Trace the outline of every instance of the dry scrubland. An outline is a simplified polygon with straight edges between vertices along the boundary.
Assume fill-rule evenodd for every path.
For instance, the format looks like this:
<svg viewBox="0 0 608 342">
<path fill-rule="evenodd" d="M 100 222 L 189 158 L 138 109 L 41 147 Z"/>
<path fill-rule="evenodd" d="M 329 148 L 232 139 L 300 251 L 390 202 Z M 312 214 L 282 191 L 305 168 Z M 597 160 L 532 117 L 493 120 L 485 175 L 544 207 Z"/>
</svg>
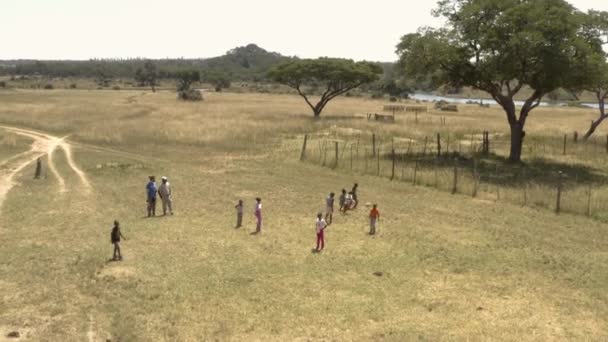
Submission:
<svg viewBox="0 0 608 342">
<path fill-rule="evenodd" d="M 435 120 L 412 125 L 410 117 L 400 117 L 397 125 L 382 125 L 350 117 L 378 110 L 384 102 L 350 98 L 339 99 L 330 104 L 322 120 L 313 121 L 300 97 L 272 95 L 208 94 L 205 103 L 178 103 L 171 92 L 93 91 L 80 90 L 28 91 L 0 91 L 0 120 L 2 124 L 31 128 L 68 138 L 75 146 L 75 159 L 93 184 L 93 191 L 85 192 L 62 151 L 55 152 L 55 164 L 66 182 L 67 192 L 59 194 L 57 179 L 32 181 L 33 165 L 25 169 L 3 206 L 0 221 L 0 290 L 0 340 L 13 329 L 29 340 L 294 340 L 603 340 L 608 338 L 608 239 L 603 221 L 569 214 L 558 216 L 547 210 L 457 195 L 342 169 L 335 170 L 297 161 L 303 133 L 327 134 L 334 140 L 376 133 L 388 144 L 388 137 L 422 139 L 439 131 L 457 137 L 484 130 L 504 135 L 506 126 L 500 110 L 464 106 L 459 114 L 430 114 Z M 366 236 L 366 207 L 344 216 L 338 215 L 326 235 L 328 249 L 321 254 L 310 253 L 314 242 L 313 220 L 327 193 L 349 185 L 358 180 L 362 202 L 378 202 L 383 215 L 377 237 Z M 550 141 L 574 130 L 582 131 L 595 113 L 591 110 L 547 108 L 535 111 L 529 121 L 528 140 Z M 170 175 L 175 195 L 176 217 L 144 219 L 144 187 L 147 174 Z M 254 228 L 252 215 L 247 216 L 245 229 L 233 230 L 234 202 L 242 197 L 250 214 L 255 195 L 264 198 L 265 230 L 261 236 L 250 235 Z M 605 157 L 549 156 L 550 164 L 590 167 L 600 178 L 605 172 Z M 124 262 L 106 263 L 111 251 L 109 234 L 112 219 L 120 218 L 127 241 L 123 242 Z M 3 132 L 0 141 L 2 159 L 28 148 L 22 139 Z M 437 126 L 437 116 L 447 116 L 447 126 Z"/>
</svg>

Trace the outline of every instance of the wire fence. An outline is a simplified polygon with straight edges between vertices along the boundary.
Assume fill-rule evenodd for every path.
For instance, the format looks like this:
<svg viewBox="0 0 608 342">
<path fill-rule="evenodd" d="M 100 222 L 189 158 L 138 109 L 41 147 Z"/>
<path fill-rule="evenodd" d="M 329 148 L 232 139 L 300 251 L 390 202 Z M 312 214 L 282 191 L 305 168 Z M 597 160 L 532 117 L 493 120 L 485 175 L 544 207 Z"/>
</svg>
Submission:
<svg viewBox="0 0 608 342">
<path fill-rule="evenodd" d="M 524 164 L 509 164 L 504 156 L 508 154 L 510 142 L 485 132 L 467 134 L 412 138 L 396 137 L 386 137 L 382 139 L 375 134 L 361 134 L 355 137 L 326 134 L 305 135 L 300 155 L 300 160 L 344 172 L 381 177 L 418 186 L 424 186 L 455 194 L 467 195 L 482 200 L 507 202 L 518 205 L 549 209 L 559 213 L 563 212 L 585 215 L 607 221 L 608 197 L 607 176 L 587 165 L 597 159 L 605 160 L 608 155 L 608 140 L 592 139 L 586 142 L 575 142 L 567 136 L 563 139 L 543 139 L 526 141 L 522 154 L 528 162 Z M 586 163 L 565 162 L 558 160 L 564 156 L 590 162 Z"/>
</svg>

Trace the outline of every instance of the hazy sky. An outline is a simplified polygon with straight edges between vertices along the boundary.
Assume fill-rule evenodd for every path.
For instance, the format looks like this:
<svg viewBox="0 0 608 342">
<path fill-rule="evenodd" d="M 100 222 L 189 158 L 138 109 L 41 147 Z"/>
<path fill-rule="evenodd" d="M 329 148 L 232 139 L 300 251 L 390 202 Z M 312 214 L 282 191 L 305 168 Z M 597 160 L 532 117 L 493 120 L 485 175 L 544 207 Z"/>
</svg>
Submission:
<svg viewBox="0 0 608 342">
<path fill-rule="evenodd" d="M 233 47 L 254 43 L 268 50 L 292 56 L 307 57 L 329 56 L 380 61 L 395 61 L 395 46 L 403 34 L 416 31 L 419 26 L 438 24 L 437 19 L 431 16 L 430 11 L 436 5 L 436 0 L 377 0 L 373 1 L 333 0 L 219 0 L 213 1 L 191 0 L 0 0 L 0 59 L 79 59 L 121 57 L 147 57 L 152 58 L 175 57 L 208 57 L 221 55 Z M 608 0 L 570 0 L 580 10 L 592 8 L 608 11 Z"/>
</svg>

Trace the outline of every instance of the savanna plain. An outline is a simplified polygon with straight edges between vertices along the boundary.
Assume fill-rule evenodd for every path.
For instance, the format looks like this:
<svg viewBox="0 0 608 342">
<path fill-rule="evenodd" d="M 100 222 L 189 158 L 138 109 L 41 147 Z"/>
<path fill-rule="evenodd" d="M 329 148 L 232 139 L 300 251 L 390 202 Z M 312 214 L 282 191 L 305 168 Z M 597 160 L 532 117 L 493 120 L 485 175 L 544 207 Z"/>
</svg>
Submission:
<svg viewBox="0 0 608 342">
<path fill-rule="evenodd" d="M 608 216 L 603 205 L 607 173 L 606 128 L 596 133 L 597 141 L 575 145 L 568 140 L 568 153 L 562 154 L 563 137 L 577 130 L 582 133 L 596 114 L 592 109 L 541 107 L 533 112 L 528 122 L 522 168 L 528 171 L 515 180 L 497 175 L 506 166 L 508 127 L 502 110 L 463 104 L 456 113 L 435 112 L 429 103 L 430 113 L 421 113 L 417 124 L 412 113 L 397 113 L 396 124 L 368 121 L 365 114 L 382 111 L 385 101 L 348 96 L 331 102 L 319 120 L 313 120 L 302 99 L 294 95 L 206 93 L 204 102 L 190 103 L 177 101 L 173 92 L 132 90 L 6 90 L 0 92 L 0 174 L 6 190 L 0 216 L 0 341 L 12 331 L 20 332 L 19 340 L 48 341 L 347 340 L 536 340 L 608 340 Z M 492 155 L 478 159 L 489 173 L 478 197 L 470 196 L 471 181 L 465 179 L 455 194 L 433 185 L 434 171 L 425 154 L 399 159 L 397 176 L 390 180 L 391 158 L 386 151 L 411 149 L 411 142 L 434 141 L 436 133 L 452 137 L 451 148 L 463 171 L 471 157 L 465 153 L 483 131 L 492 132 Z M 326 232 L 326 249 L 321 253 L 312 253 L 315 241 L 314 220 L 328 193 L 351 187 L 357 181 L 361 207 L 344 215 L 337 213 Z M 144 189 L 148 175 L 168 176 L 174 192 L 175 216 L 146 218 Z M 381 173 L 358 156 L 350 167 L 351 145 L 359 140 L 361 155 L 367 155 L 372 133 L 376 135 L 383 152 Z M 565 171 L 564 212 L 555 214 L 553 185 L 542 172 Z M 122 222 L 124 261 L 108 263 L 112 250 L 109 234 L 113 220 Z M 369 203 L 377 203 L 382 215 L 376 236 L 367 235 Z M 264 216 L 263 234 L 254 235 L 253 198 L 262 197 Z M 245 227 L 235 230 L 235 204 L 239 198 L 245 201 Z M 15 171 L 17 167 L 41 154 L 44 177 L 34 181 L 35 161 Z M 453 156 L 439 178 L 449 187 Z M 411 180 L 412 163 L 421 158 L 419 182 Z M 340 143 L 340 163 L 331 167 L 334 141 Z M 310 136 L 307 158 L 300 162 L 304 134 Z M 522 184 L 530 188 L 528 205 L 521 205 Z M 593 189 L 592 208 L 585 216 L 586 194 Z M 326 168 L 322 166 L 325 146 L 330 146 Z"/>
</svg>

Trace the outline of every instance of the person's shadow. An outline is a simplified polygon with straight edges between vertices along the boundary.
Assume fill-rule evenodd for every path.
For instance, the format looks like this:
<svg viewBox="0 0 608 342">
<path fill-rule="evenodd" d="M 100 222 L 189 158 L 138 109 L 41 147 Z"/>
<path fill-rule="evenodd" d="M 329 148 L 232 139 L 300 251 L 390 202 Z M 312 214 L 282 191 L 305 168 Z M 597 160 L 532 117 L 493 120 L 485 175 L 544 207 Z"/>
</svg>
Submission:
<svg viewBox="0 0 608 342">
<path fill-rule="evenodd" d="M 320 254 L 320 251 L 315 248 L 312 248 L 311 251 L 312 254 Z"/>
</svg>

